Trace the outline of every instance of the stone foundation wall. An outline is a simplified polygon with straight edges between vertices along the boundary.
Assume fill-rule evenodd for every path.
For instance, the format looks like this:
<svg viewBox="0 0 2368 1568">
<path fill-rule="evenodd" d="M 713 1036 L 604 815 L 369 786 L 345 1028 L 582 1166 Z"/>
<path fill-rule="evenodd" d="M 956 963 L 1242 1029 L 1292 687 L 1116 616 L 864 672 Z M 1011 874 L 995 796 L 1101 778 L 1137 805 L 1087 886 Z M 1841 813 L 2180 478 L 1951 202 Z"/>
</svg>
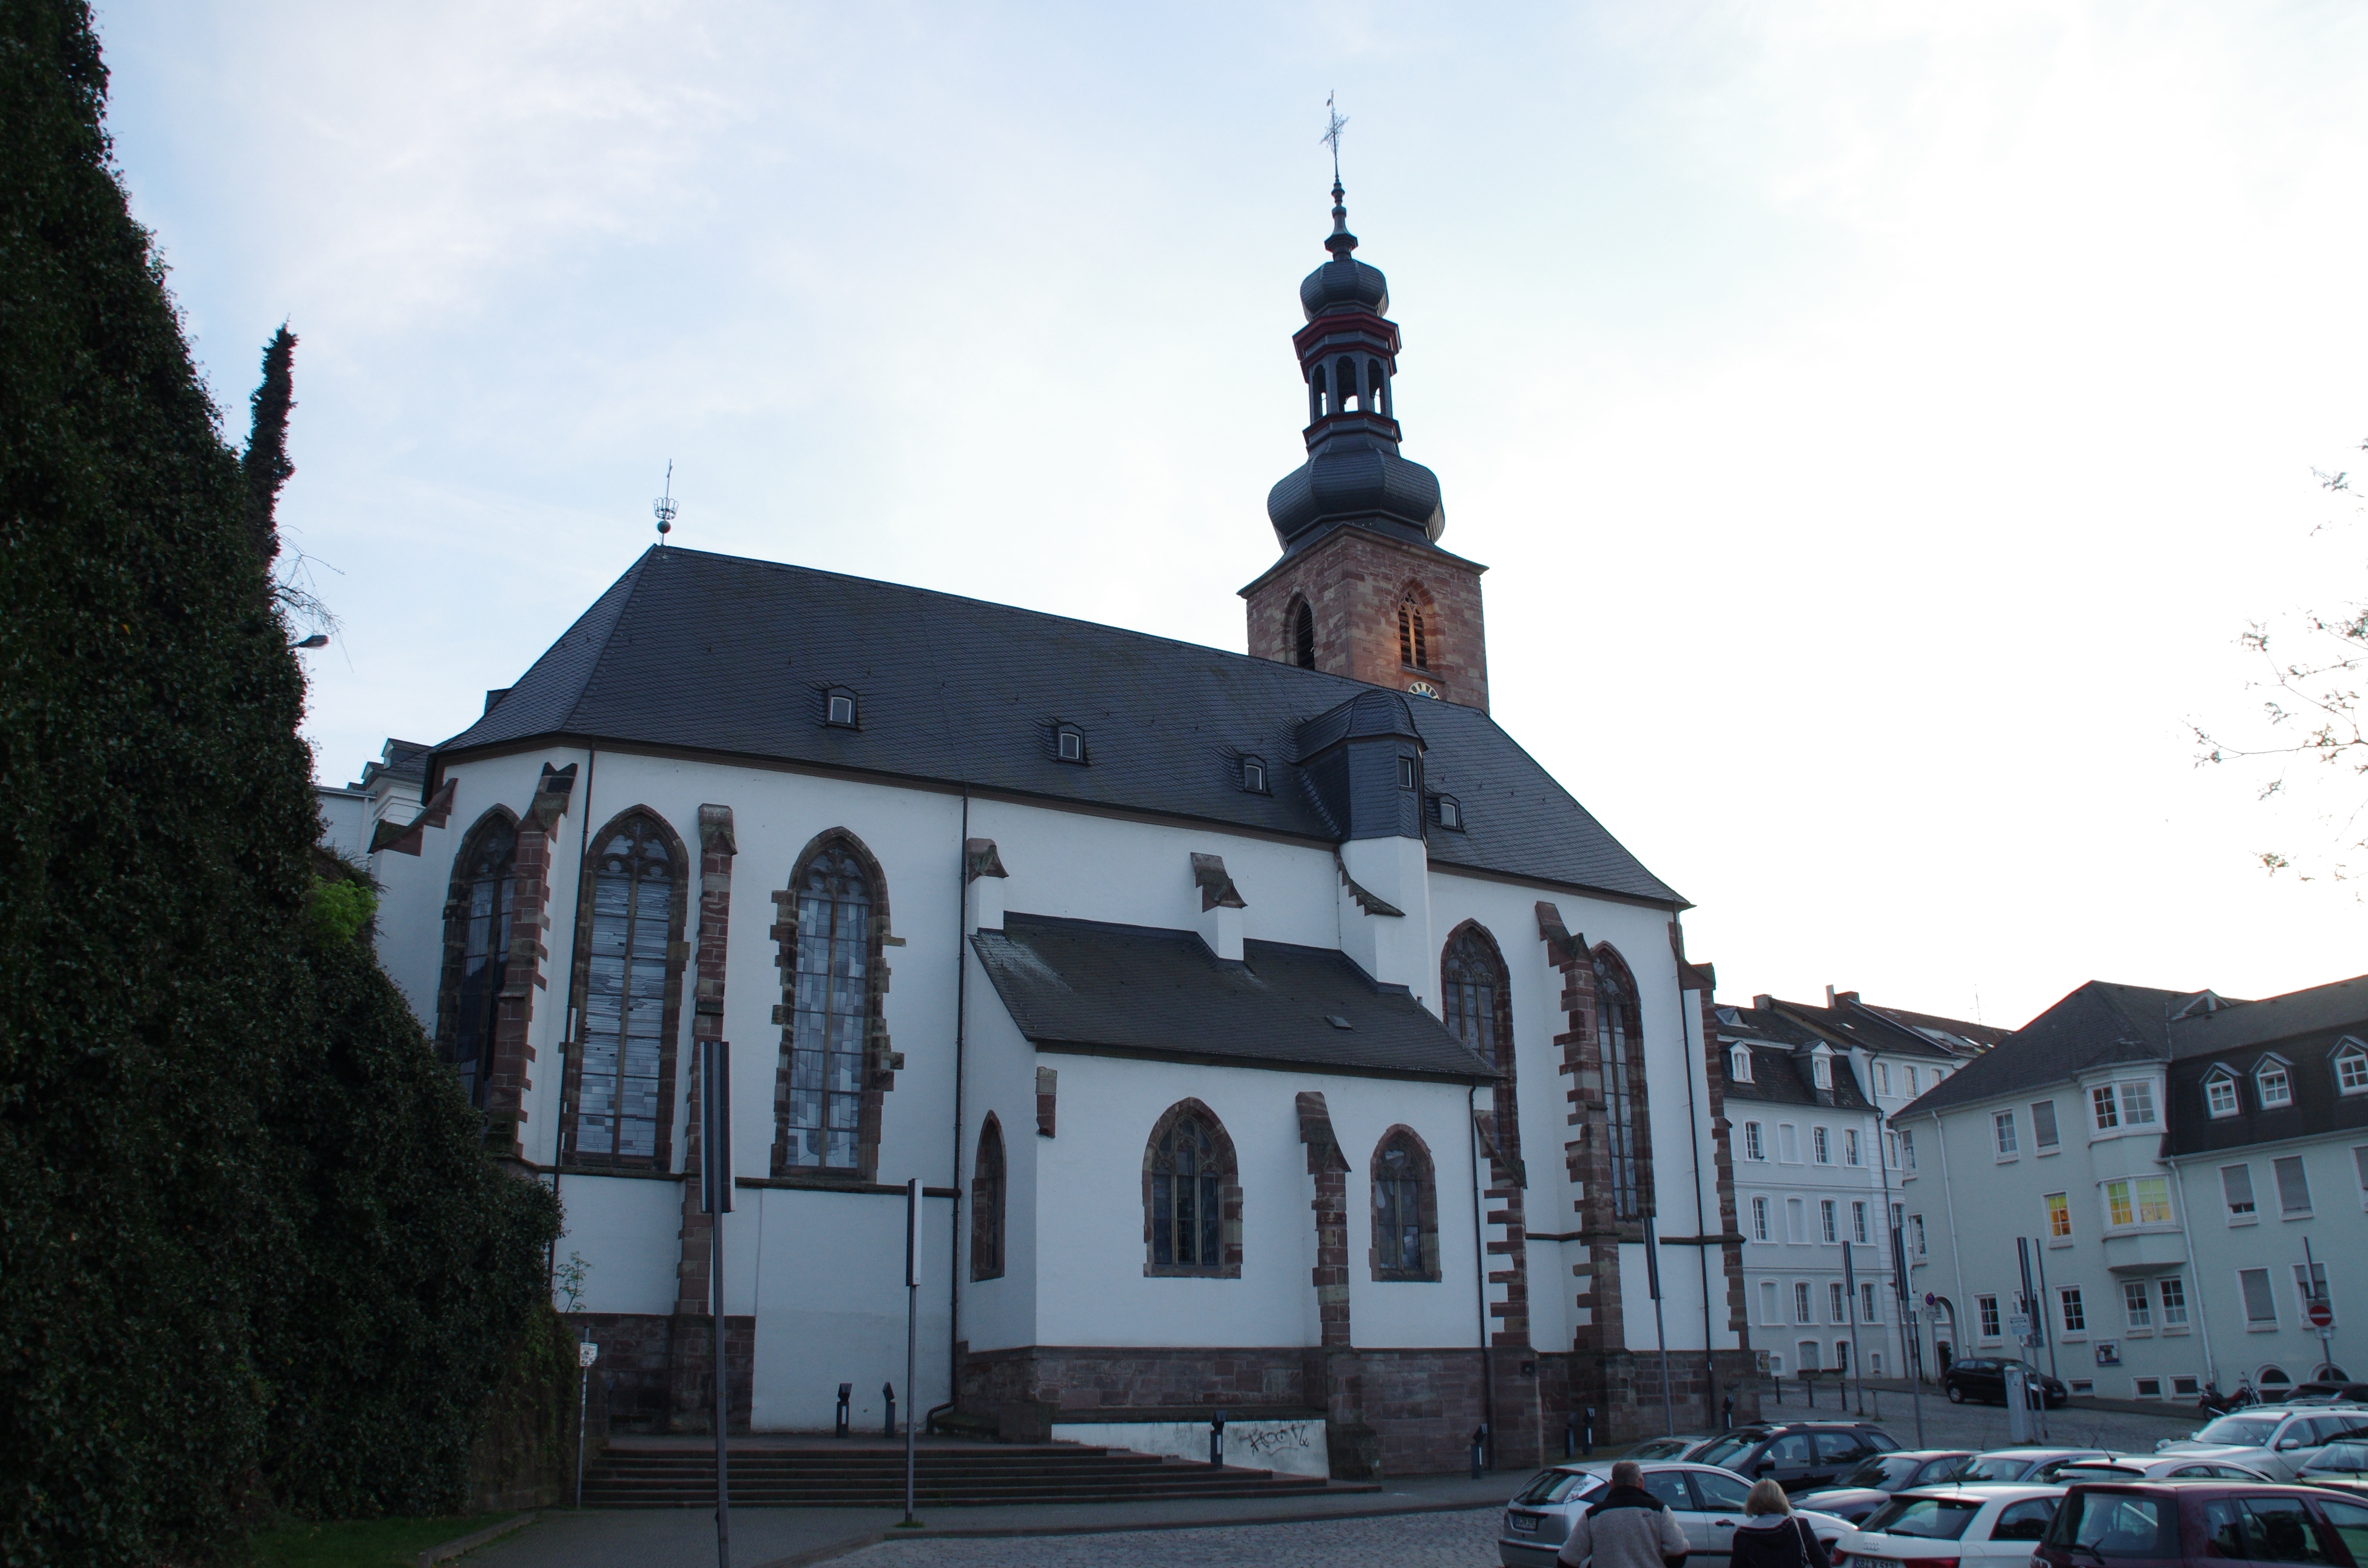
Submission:
<svg viewBox="0 0 2368 1568">
<path fill-rule="evenodd" d="M 600 1347 L 592 1374 L 600 1386 L 608 1429 L 616 1433 L 712 1432 L 712 1318 L 695 1314 L 569 1313 L 564 1320 Z M 725 1320 L 729 1431 L 742 1434 L 751 1429 L 755 1318 L 729 1315 Z"/>
</svg>

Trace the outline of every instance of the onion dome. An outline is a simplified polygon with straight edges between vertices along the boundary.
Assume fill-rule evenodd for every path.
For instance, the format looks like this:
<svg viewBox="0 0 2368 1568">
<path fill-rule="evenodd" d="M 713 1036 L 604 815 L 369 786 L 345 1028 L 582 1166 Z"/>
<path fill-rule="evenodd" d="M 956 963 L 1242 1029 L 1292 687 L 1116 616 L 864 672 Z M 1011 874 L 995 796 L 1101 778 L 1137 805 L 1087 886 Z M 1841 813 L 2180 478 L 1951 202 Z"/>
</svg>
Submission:
<svg viewBox="0 0 2368 1568">
<path fill-rule="evenodd" d="M 1362 310 L 1377 315 L 1387 313 L 1388 302 L 1386 280 L 1381 270 L 1351 257 L 1359 241 L 1347 230 L 1343 187 L 1335 179 L 1333 210 L 1334 232 L 1326 243 L 1334 258 L 1309 274 L 1300 286 L 1300 298 L 1306 321 L 1313 322 L 1320 315 L 1337 310 Z"/>
</svg>

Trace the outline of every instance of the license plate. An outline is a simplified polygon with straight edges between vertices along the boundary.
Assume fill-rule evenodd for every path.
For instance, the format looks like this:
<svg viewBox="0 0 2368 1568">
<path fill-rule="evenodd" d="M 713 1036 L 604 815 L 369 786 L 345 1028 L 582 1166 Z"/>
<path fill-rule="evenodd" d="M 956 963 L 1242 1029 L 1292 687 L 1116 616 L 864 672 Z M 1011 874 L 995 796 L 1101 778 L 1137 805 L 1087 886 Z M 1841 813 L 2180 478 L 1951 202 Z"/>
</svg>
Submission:
<svg viewBox="0 0 2368 1568">
<path fill-rule="evenodd" d="M 1509 1521 L 1512 1528 L 1517 1532 L 1533 1533 L 1539 1528 L 1540 1519 L 1535 1517 L 1524 1517 L 1515 1516 Z"/>
<path fill-rule="evenodd" d="M 1896 1559 L 1852 1554 L 1850 1560 L 1853 1568 L 1906 1568 L 1901 1560 Z"/>
</svg>

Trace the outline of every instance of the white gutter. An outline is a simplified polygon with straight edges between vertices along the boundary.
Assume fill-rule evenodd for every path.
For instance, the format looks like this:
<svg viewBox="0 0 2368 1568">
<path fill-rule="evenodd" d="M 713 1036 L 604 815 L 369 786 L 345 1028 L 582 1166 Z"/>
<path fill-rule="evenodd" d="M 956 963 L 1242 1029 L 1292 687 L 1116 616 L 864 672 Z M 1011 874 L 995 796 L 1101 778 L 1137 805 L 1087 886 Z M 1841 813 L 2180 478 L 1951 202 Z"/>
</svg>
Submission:
<svg viewBox="0 0 2368 1568">
<path fill-rule="evenodd" d="M 2197 1255 L 2190 1231 L 2184 1181 L 2184 1167 L 2178 1159 L 2165 1159 L 2174 1176 L 2172 1185 L 2178 1196 L 2180 1225 L 2188 1261 L 2187 1274 L 2192 1281 L 2197 1326 L 2202 1335 L 2205 1360 L 2207 1387 L 2217 1387 L 2216 1360 L 2214 1354 L 2201 1273 L 2197 1266 Z"/>
<path fill-rule="evenodd" d="M 1944 1206 L 1949 1221 L 1952 1259 L 1956 1277 L 1951 1300 L 1952 1336 L 1958 1323 L 1955 1315 L 1963 1294 L 1963 1271 L 1953 1212 L 1953 1199 L 1947 1161 L 1945 1134 L 1941 1123 L 1941 1113 L 1936 1110 L 1930 1113 L 1934 1125 L 1935 1139 L 1941 1145 L 1943 1182 Z M 2039 1310 L 2038 1303 L 2033 1303 L 2034 1312 Z"/>
</svg>

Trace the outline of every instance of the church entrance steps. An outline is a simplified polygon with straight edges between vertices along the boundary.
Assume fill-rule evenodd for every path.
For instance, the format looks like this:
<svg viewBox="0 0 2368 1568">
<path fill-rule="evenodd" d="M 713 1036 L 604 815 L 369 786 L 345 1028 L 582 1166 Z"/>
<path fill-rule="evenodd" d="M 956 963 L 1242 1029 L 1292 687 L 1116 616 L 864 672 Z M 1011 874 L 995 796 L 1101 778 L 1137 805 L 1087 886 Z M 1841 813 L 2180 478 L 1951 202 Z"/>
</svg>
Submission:
<svg viewBox="0 0 2368 1568">
<path fill-rule="evenodd" d="M 1375 1489 L 1235 1466 L 1214 1467 L 1085 1444 L 984 1445 L 941 1443 L 916 1449 L 916 1503 L 932 1506 L 1266 1497 Z M 730 1451 L 731 1501 L 742 1506 L 898 1506 L 904 1497 L 905 1453 L 900 1445 L 791 1440 L 779 1444 L 736 1437 Z M 712 1444 L 615 1441 L 585 1468 L 583 1501 L 587 1507 L 693 1507 L 713 1504 L 714 1461 Z"/>
</svg>

